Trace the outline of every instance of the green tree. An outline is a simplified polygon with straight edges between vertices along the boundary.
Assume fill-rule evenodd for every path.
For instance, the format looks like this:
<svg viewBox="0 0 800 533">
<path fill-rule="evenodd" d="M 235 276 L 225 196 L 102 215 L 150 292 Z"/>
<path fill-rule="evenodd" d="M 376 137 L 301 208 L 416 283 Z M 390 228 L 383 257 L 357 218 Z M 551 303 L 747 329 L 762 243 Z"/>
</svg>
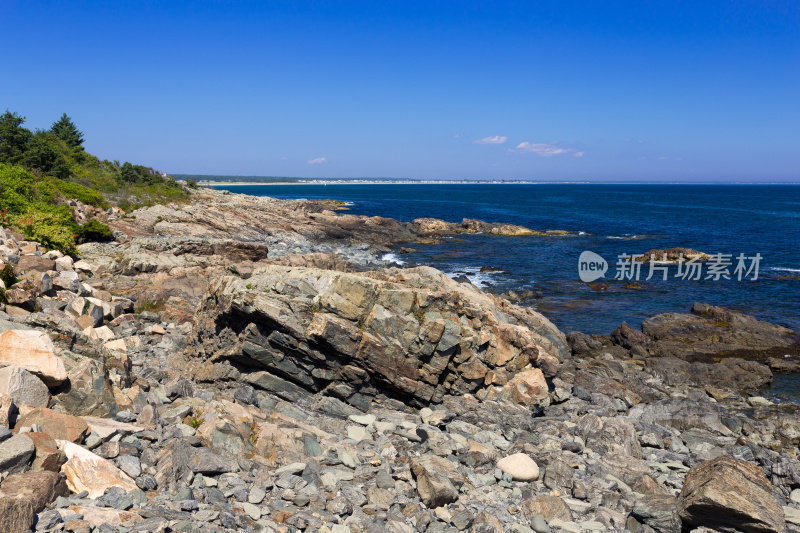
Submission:
<svg viewBox="0 0 800 533">
<path fill-rule="evenodd" d="M 50 132 L 66 143 L 69 148 L 80 148 L 84 140 L 83 133 L 78 130 L 76 126 L 68 115 L 64 113 L 59 120 L 54 123 L 51 127 Z"/>
<path fill-rule="evenodd" d="M 7 110 L 3 115 L 0 115 L 0 162 L 13 163 L 18 163 L 23 156 L 32 137 L 32 133 L 21 125 L 25 122 L 25 118 L 17 114 Z"/>
<path fill-rule="evenodd" d="M 70 170 L 64 147 L 60 140 L 52 133 L 40 130 L 33 135 L 28 145 L 27 150 L 20 159 L 21 165 L 27 168 L 40 170 L 42 173 L 62 179 L 67 179 L 70 175 Z"/>
</svg>

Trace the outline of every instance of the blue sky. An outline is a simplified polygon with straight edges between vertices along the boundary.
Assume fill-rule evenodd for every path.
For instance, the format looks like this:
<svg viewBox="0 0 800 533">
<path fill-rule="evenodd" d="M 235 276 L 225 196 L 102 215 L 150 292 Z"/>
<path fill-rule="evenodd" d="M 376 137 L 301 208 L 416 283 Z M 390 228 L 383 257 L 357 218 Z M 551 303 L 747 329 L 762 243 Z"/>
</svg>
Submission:
<svg viewBox="0 0 800 533">
<path fill-rule="evenodd" d="M 358 176 L 634 180 L 743 180 L 800 181 L 800 3 L 789 1 L 543 2 L 160 2 L 48 2 L 4 0 L 0 4 L 0 75 L 0 106 L 26 115 L 29 128 L 46 127 L 65 111 L 85 133 L 87 149 L 101 157 L 143 163 L 173 173 L 304 176 Z"/>
</svg>

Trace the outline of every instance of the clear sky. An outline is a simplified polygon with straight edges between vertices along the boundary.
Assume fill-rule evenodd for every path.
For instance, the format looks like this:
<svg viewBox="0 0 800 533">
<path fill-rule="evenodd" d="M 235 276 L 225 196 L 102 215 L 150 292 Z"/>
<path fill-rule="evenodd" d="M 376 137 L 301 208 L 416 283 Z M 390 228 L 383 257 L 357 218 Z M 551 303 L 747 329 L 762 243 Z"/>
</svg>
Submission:
<svg viewBox="0 0 800 533">
<path fill-rule="evenodd" d="M 63 111 L 71 115 L 86 137 L 86 149 L 106 159 L 130 160 L 174 173 L 300 176 L 350 176 L 644 180 L 739 180 L 800 181 L 800 1 L 688 1 L 390 2 L 66 2 L 0 0 L 0 106 L 26 115 L 28 128 L 48 127 Z"/>
</svg>

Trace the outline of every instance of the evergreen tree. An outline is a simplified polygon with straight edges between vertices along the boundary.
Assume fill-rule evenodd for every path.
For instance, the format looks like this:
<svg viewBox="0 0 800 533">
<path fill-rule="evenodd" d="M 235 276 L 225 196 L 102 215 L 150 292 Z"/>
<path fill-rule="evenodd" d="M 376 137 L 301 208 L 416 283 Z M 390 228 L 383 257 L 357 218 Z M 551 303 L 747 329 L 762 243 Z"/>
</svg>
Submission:
<svg viewBox="0 0 800 533">
<path fill-rule="evenodd" d="M 32 137 L 32 133 L 21 125 L 25 122 L 25 118 L 17 114 L 7 110 L 3 115 L 0 115 L 0 162 L 10 163 L 14 164 L 18 163 L 24 154 Z"/>
<path fill-rule="evenodd" d="M 81 146 L 84 140 L 82 132 L 79 131 L 76 126 L 68 115 L 64 113 L 61 118 L 52 125 L 50 132 L 63 141 L 71 148 L 76 148 Z"/>
</svg>

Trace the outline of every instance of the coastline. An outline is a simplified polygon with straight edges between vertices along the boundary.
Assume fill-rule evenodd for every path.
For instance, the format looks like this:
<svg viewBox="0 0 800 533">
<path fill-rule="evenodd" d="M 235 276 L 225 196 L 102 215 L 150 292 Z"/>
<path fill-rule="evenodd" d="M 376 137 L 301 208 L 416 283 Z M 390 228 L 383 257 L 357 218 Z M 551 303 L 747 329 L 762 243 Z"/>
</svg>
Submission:
<svg viewBox="0 0 800 533">
<path fill-rule="evenodd" d="M 196 530 L 301 529 L 353 531 L 382 530 L 410 532 L 421 523 L 437 531 L 518 531 L 673 532 L 694 521 L 696 506 L 764 524 L 763 530 L 793 532 L 800 521 L 793 495 L 800 475 L 800 405 L 761 396 L 774 371 L 797 371 L 797 363 L 780 355 L 794 349 L 794 332 L 738 313 L 698 303 L 689 313 L 656 315 L 638 331 L 623 323 L 608 335 L 564 334 L 542 314 L 427 267 L 397 268 L 380 259 L 400 244 L 472 231 L 494 238 L 518 234 L 520 226 L 474 220 L 454 224 L 430 218 L 408 222 L 331 211 L 336 202 L 276 199 L 205 189 L 193 191 L 189 203 L 144 207 L 125 217 L 96 211 L 115 231 L 115 241 L 81 244 L 82 260 L 75 261 L 3 232 L 1 252 L 21 279 L 9 289 L 0 327 L 25 349 L 12 353 L 14 365 L 28 365 L 31 348 L 51 362 L 52 376 L 31 366 L 25 391 L 13 391 L 19 403 L 40 402 L 6 424 L 18 434 L 0 439 L 17 445 L 35 425 L 39 447 L 8 459 L 21 476 L 46 475 L 32 470 L 44 453 L 64 472 L 69 509 L 91 524 L 99 514 L 155 532 L 180 519 Z M 701 499 L 690 489 L 698 483 L 712 488 L 718 500 Z"/>
</svg>

